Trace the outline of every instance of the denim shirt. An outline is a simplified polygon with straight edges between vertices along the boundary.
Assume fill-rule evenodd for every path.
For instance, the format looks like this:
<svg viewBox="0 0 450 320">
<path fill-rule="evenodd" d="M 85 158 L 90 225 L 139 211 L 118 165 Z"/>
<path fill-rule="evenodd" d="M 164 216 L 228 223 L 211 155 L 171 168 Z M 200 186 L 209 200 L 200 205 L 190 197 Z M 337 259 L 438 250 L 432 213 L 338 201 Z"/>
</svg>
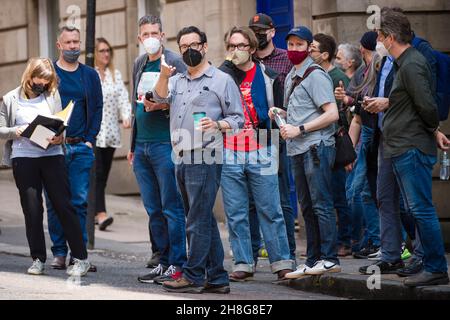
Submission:
<svg viewBox="0 0 450 320">
<path fill-rule="evenodd" d="M 315 70 L 295 88 L 290 97 L 286 96 L 290 93 L 292 83 L 295 76 L 303 77 L 307 69 L 311 66 L 317 66 L 309 56 L 299 71 L 293 68 L 286 78 L 285 89 L 285 104 L 287 107 L 287 123 L 295 126 L 299 126 L 315 119 L 323 114 L 322 106 L 329 103 L 336 103 L 334 95 L 333 84 L 329 75 L 323 70 Z M 300 154 L 306 153 L 312 145 L 318 145 L 322 142 L 327 146 L 333 146 L 335 142 L 334 135 L 336 126 L 332 124 L 322 129 L 307 133 L 304 137 L 300 136 L 287 140 L 287 148 L 289 156 L 294 156 Z"/>
</svg>

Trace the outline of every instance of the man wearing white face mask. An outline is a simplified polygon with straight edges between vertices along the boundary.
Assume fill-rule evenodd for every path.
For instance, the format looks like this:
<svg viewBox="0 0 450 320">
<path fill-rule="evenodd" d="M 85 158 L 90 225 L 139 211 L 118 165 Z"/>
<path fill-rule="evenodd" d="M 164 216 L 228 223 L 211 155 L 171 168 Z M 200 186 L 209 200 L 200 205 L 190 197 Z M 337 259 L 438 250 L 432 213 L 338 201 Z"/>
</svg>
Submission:
<svg viewBox="0 0 450 320">
<path fill-rule="evenodd" d="M 225 42 L 228 53 L 227 61 L 219 68 L 233 77 L 240 89 L 242 98 L 242 107 L 245 118 L 244 130 L 234 135 L 228 134 L 224 140 L 225 157 L 221 182 L 225 212 L 227 216 L 231 247 L 233 252 L 234 260 L 233 271 L 229 276 L 230 280 L 240 282 L 252 279 L 256 264 L 252 248 L 249 220 L 249 192 L 254 200 L 256 210 L 268 253 L 272 272 L 277 274 L 279 280 L 283 280 L 286 274 L 293 270 L 295 262 L 290 256 L 286 227 L 280 202 L 278 179 L 278 166 L 269 172 L 268 168 L 271 164 L 266 162 L 273 159 L 272 153 L 277 157 L 277 150 L 267 143 L 260 134 L 266 128 L 268 137 L 271 124 L 268 114 L 270 106 L 283 106 L 283 101 L 281 95 L 273 97 L 275 91 L 281 92 L 282 85 L 277 78 L 278 73 L 251 59 L 258 46 L 257 39 L 253 31 L 247 27 L 233 27 L 225 36 Z"/>
<path fill-rule="evenodd" d="M 138 39 L 144 45 L 146 53 L 136 59 L 133 70 L 133 97 L 132 101 L 133 127 L 131 138 L 131 149 L 128 155 L 128 160 L 135 173 L 144 205 L 150 220 L 149 227 L 153 255 L 159 251 L 159 259 L 151 259 L 146 266 L 152 269 L 149 274 L 139 277 L 139 281 L 145 283 L 162 283 L 157 280 L 165 280 L 181 276 L 181 267 L 186 260 L 185 219 L 181 198 L 176 188 L 174 165 L 171 159 L 170 127 L 168 105 L 155 103 L 149 93 L 153 88 L 159 76 L 161 64 L 161 57 L 163 53 L 168 63 L 176 67 L 176 72 L 183 72 L 186 68 L 180 56 L 162 46 L 164 36 L 160 19 L 155 16 L 145 16 L 140 19 Z"/>
</svg>

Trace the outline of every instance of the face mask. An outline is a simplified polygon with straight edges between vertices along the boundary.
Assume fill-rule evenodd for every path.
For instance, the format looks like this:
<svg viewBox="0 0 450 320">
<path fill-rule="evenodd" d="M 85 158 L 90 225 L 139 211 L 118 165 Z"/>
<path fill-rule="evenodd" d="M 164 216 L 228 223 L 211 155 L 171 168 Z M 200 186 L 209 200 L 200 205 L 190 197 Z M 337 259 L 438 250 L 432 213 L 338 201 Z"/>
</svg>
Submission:
<svg viewBox="0 0 450 320">
<path fill-rule="evenodd" d="M 231 58 L 231 60 L 234 65 L 238 66 L 244 64 L 249 61 L 251 57 L 249 52 L 248 51 L 244 51 L 236 50 L 232 53 Z"/>
<path fill-rule="evenodd" d="M 191 67 L 195 67 L 199 65 L 202 61 L 203 60 L 203 56 L 201 52 L 198 50 L 197 50 L 189 48 L 183 53 L 183 60 L 185 63 L 187 65 Z"/>
<path fill-rule="evenodd" d="M 387 50 L 382 42 L 377 42 L 376 49 L 376 51 L 380 57 L 388 56 L 389 54 L 388 50 Z"/>
<path fill-rule="evenodd" d="M 387 48 L 384 44 L 384 40 L 383 42 L 381 42 L 386 49 L 388 53 L 389 56 L 389 51 L 390 51 L 392 47 L 392 42 L 391 45 L 388 47 Z M 387 39 L 386 37 L 385 40 Z"/>
<path fill-rule="evenodd" d="M 322 63 L 323 63 L 324 59 L 322 59 L 322 55 L 321 54 L 316 58 L 312 58 L 314 62 L 315 63 L 319 65 Z"/>
<path fill-rule="evenodd" d="M 47 90 L 47 86 L 42 84 L 38 84 L 32 83 L 31 89 L 33 93 L 37 96 L 41 95 L 43 93 Z"/>
<path fill-rule="evenodd" d="M 64 50 L 62 51 L 63 59 L 68 63 L 73 63 L 77 62 L 81 53 L 81 51 L 79 50 Z"/>
<path fill-rule="evenodd" d="M 343 65 L 344 64 L 339 63 L 336 61 L 334 61 L 334 66 L 339 69 L 345 72 L 346 70 Z"/>
<path fill-rule="evenodd" d="M 258 41 L 258 49 L 261 50 L 265 49 L 269 45 L 269 41 L 267 39 L 267 34 L 263 33 L 265 34 L 256 34 Z"/>
<path fill-rule="evenodd" d="M 287 52 L 289 60 L 294 64 L 292 65 L 298 65 L 300 64 L 308 57 L 309 53 L 307 50 L 303 51 L 298 51 L 288 50 L 288 52 Z"/>
<path fill-rule="evenodd" d="M 143 43 L 144 47 L 147 53 L 151 55 L 153 55 L 157 53 L 160 49 L 161 48 L 161 44 L 160 40 L 157 39 L 152 37 L 150 37 L 143 41 Z"/>
</svg>

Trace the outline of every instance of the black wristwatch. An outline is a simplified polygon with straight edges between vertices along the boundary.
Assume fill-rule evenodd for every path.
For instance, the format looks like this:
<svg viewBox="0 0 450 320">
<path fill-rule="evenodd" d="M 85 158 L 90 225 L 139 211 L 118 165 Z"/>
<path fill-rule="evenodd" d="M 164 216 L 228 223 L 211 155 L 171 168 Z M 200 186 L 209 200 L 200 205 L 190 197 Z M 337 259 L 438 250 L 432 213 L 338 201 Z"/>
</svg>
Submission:
<svg viewBox="0 0 450 320">
<path fill-rule="evenodd" d="M 220 121 L 216 121 L 217 127 L 218 130 L 221 131 L 222 131 L 222 127 L 220 123 Z"/>
<path fill-rule="evenodd" d="M 300 125 L 299 127 L 301 136 L 305 136 L 307 132 L 306 131 L 304 125 Z"/>
</svg>

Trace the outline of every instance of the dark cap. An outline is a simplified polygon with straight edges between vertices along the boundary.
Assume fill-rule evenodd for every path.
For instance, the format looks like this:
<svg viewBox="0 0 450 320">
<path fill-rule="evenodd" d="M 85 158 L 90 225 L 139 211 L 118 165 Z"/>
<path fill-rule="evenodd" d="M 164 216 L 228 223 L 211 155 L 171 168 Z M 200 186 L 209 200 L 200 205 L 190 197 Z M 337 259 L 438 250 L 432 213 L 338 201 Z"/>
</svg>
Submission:
<svg viewBox="0 0 450 320">
<path fill-rule="evenodd" d="M 270 29 L 275 28 L 273 21 L 271 17 L 267 15 L 262 13 L 258 13 L 250 19 L 249 23 L 249 27 L 256 27 L 266 29 Z"/>
<path fill-rule="evenodd" d="M 360 44 L 366 49 L 371 51 L 375 51 L 376 49 L 378 33 L 374 31 L 368 31 L 370 32 L 366 32 L 362 37 L 360 41 Z"/>
<path fill-rule="evenodd" d="M 305 40 L 309 43 L 312 43 L 313 41 L 313 37 L 312 33 L 307 27 L 303 26 L 299 26 L 290 30 L 286 38 L 286 41 L 292 35 L 299 37 L 301 39 Z"/>
</svg>

